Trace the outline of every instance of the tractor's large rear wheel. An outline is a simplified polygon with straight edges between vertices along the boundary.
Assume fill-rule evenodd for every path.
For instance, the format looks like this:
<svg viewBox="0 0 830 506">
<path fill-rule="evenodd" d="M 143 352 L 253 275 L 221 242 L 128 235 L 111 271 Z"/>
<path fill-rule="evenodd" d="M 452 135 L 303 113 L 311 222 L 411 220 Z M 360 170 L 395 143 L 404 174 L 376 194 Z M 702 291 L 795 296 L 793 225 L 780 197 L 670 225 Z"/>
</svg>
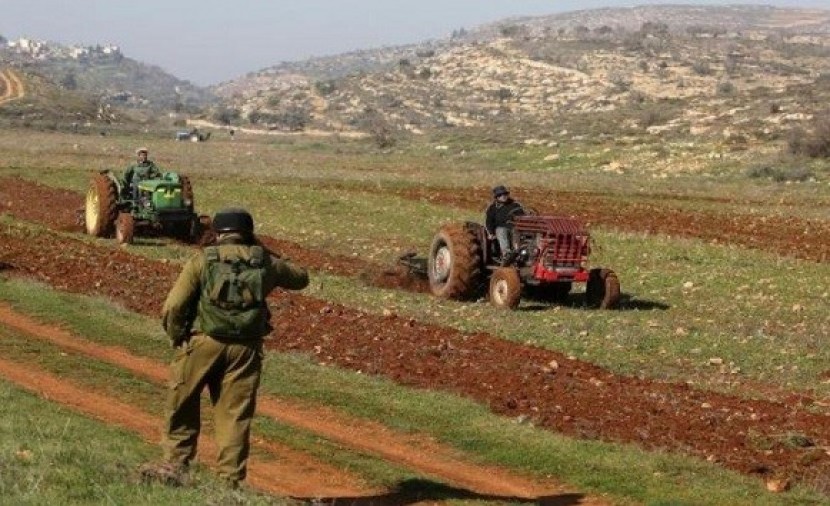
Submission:
<svg viewBox="0 0 830 506">
<path fill-rule="evenodd" d="M 115 226 L 116 238 L 117 242 L 121 244 L 130 244 L 133 242 L 135 231 L 135 220 L 131 213 L 125 212 L 121 212 L 118 216 Z"/>
<path fill-rule="evenodd" d="M 431 292 L 435 295 L 443 298 L 461 300 L 474 298 L 482 290 L 482 249 L 475 232 L 464 224 L 449 224 L 442 227 L 433 239 L 428 258 L 428 276 Z"/>
<path fill-rule="evenodd" d="M 111 235 L 117 216 L 117 204 L 118 198 L 116 185 L 106 174 L 98 174 L 92 179 L 86 195 L 84 215 L 85 229 L 88 234 L 98 237 L 105 237 Z"/>
<path fill-rule="evenodd" d="M 586 301 L 589 307 L 603 309 L 613 309 L 618 307 L 620 299 L 620 283 L 614 271 L 607 269 L 592 269 L 589 273 L 589 277 L 586 288 Z"/>
<path fill-rule="evenodd" d="M 506 309 L 514 309 L 518 307 L 521 297 L 522 286 L 519 274 L 516 268 L 509 267 L 502 267 L 495 270 L 491 276 L 489 288 L 489 299 L 491 304 L 497 308 Z"/>
</svg>

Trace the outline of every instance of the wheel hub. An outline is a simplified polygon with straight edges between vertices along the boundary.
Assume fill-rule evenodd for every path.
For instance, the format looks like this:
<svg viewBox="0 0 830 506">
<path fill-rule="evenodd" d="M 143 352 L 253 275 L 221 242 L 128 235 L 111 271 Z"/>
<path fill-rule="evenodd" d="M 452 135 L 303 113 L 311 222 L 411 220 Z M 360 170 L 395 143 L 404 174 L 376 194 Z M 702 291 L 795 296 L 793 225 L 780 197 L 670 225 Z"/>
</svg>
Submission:
<svg viewBox="0 0 830 506">
<path fill-rule="evenodd" d="M 85 220 L 87 231 L 91 231 L 91 229 L 97 223 L 99 211 L 99 201 L 97 193 L 91 188 L 87 193 L 85 207 Z"/>
<path fill-rule="evenodd" d="M 496 282 L 493 292 L 493 297 L 498 304 L 504 304 L 508 288 L 507 282 L 503 280 L 500 280 Z"/>
<path fill-rule="evenodd" d="M 433 274 L 434 279 L 440 282 L 443 282 L 447 280 L 451 271 L 452 265 L 452 256 L 450 251 L 446 246 L 442 246 L 436 252 L 434 260 Z"/>
</svg>

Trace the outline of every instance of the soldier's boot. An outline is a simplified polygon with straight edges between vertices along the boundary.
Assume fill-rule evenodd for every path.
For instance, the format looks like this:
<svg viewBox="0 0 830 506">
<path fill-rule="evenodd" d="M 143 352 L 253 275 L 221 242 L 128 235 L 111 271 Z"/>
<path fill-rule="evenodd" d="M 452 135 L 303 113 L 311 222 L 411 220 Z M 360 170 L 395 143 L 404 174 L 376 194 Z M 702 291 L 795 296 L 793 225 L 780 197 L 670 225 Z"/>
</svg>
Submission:
<svg viewBox="0 0 830 506">
<path fill-rule="evenodd" d="M 189 479 L 187 466 L 169 462 L 158 462 L 156 463 L 149 463 L 139 466 L 138 471 L 140 481 L 147 484 L 156 483 L 168 486 L 178 487 L 187 485 Z"/>
<path fill-rule="evenodd" d="M 514 250 L 510 250 L 505 254 L 503 255 L 500 262 L 500 266 L 508 266 L 512 264 L 516 257 L 516 251 Z"/>
</svg>

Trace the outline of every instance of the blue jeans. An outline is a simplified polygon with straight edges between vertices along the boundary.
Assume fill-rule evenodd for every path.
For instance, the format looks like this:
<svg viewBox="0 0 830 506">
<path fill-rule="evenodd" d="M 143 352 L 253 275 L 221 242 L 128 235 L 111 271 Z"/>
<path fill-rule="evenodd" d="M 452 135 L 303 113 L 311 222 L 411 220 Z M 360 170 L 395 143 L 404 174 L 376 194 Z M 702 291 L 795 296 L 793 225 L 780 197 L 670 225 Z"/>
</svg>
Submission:
<svg viewBox="0 0 830 506">
<path fill-rule="evenodd" d="M 512 227 L 495 227 L 495 235 L 497 240 L 499 244 L 501 256 L 503 257 L 509 252 L 513 250 L 512 241 Z"/>
</svg>

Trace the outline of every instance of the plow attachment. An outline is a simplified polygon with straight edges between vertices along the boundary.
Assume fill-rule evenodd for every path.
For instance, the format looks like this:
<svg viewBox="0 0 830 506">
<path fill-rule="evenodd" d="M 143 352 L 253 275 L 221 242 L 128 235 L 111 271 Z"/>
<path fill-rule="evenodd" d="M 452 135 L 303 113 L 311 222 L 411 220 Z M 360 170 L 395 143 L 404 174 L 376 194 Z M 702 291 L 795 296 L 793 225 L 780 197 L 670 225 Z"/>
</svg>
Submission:
<svg viewBox="0 0 830 506">
<path fill-rule="evenodd" d="M 420 278 L 427 279 L 428 275 L 428 259 L 425 257 L 418 257 L 416 252 L 408 252 L 398 258 L 398 265 L 405 267 L 410 275 Z"/>
</svg>

